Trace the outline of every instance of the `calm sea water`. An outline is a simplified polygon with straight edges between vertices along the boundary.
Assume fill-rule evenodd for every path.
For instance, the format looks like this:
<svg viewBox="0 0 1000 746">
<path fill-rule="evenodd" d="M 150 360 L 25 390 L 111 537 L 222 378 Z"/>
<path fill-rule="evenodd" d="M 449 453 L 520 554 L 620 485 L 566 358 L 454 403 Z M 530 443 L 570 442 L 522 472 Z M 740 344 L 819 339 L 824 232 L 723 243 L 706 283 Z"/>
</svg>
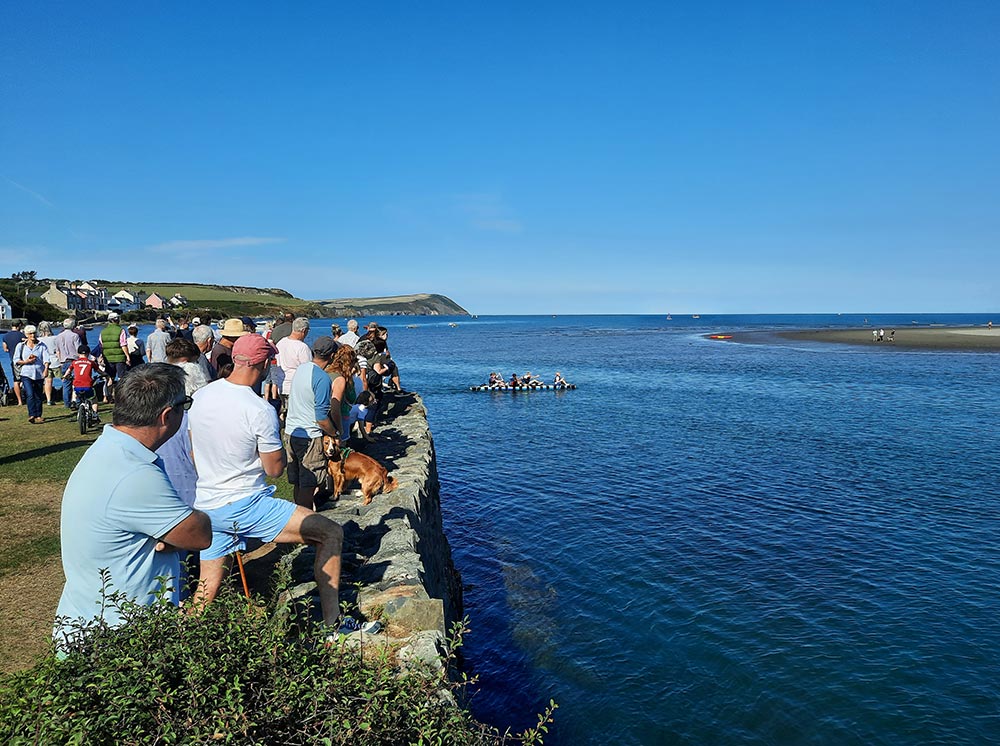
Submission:
<svg viewBox="0 0 1000 746">
<path fill-rule="evenodd" d="M 700 318 L 616 317 L 485 317 L 477 319 L 399 319 L 387 323 L 405 385 L 425 396 L 437 448 L 447 531 L 467 588 L 465 601 L 473 626 L 464 651 L 481 684 L 471 704 L 481 719 L 526 726 L 551 696 L 560 706 L 549 744 L 767 743 L 980 743 L 1000 740 L 1000 550 L 1000 464 L 1000 354 L 943 353 L 805 344 L 737 344 L 704 340 L 700 334 L 741 329 L 858 325 L 863 317 L 704 317 Z M 557 369 L 581 388 L 566 392 L 468 392 L 491 371 L 551 374 Z M 875 324 L 986 323 L 987 316 L 882 316 Z"/>
<path fill-rule="evenodd" d="M 594 317 L 387 318 L 404 386 L 424 395 L 437 448 L 446 529 L 466 587 L 465 601 L 472 628 L 464 649 L 468 666 L 481 680 L 471 704 L 480 718 L 499 725 L 529 726 L 551 697 L 560 704 L 549 744 L 978 744 L 1000 741 L 1000 497 L 1000 354 L 907 352 L 881 346 L 861 347 L 768 341 L 758 345 L 708 341 L 701 335 L 726 331 L 861 325 L 862 316 Z M 558 369 L 580 389 L 566 392 L 468 392 L 493 370 L 551 375 Z M 881 326 L 986 323 L 988 316 L 906 316 L 870 318 Z M 328 330 L 328 323 L 315 322 L 310 339 Z"/>
</svg>

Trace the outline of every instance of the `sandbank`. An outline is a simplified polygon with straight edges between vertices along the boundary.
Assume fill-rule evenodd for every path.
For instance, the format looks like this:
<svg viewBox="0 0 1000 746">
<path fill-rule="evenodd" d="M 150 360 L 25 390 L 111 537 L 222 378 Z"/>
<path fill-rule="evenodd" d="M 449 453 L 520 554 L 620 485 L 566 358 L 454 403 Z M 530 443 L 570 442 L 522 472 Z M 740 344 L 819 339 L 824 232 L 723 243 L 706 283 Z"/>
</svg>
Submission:
<svg viewBox="0 0 1000 746">
<path fill-rule="evenodd" d="M 886 328 L 884 342 L 874 342 L 871 328 L 853 329 L 818 329 L 775 332 L 776 336 L 790 340 L 861 345 L 882 349 L 908 349 L 990 351 L 1000 352 L 1000 328 L 973 327 L 896 327 L 893 341 L 889 342 L 891 329 Z M 738 339 L 738 335 L 734 335 L 734 341 Z"/>
</svg>

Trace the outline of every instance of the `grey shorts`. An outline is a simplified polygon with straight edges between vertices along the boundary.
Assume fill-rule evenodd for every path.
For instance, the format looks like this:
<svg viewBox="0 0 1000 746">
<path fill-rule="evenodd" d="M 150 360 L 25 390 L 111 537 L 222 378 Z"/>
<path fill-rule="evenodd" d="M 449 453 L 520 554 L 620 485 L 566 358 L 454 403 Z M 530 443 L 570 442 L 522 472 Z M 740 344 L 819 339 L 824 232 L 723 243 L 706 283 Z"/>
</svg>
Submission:
<svg viewBox="0 0 1000 746">
<path fill-rule="evenodd" d="M 322 436 L 317 438 L 302 438 L 294 436 L 288 436 L 286 446 L 288 482 L 296 487 L 313 487 L 322 486 L 328 477 L 327 464 L 327 458 L 324 452 Z"/>
</svg>

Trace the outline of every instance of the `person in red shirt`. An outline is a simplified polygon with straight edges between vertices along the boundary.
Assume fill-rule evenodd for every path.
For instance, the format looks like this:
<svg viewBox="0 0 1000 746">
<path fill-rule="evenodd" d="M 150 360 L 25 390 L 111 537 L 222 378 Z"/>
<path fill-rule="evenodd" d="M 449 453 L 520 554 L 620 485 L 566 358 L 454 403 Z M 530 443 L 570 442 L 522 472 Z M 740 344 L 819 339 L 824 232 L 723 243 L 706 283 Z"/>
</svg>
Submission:
<svg viewBox="0 0 1000 746">
<path fill-rule="evenodd" d="M 80 345 L 77 351 L 79 356 L 71 363 L 70 370 L 72 375 L 73 387 L 77 395 L 77 400 L 81 405 L 89 401 L 96 417 L 98 409 L 93 390 L 95 373 L 95 364 L 90 355 L 90 348 L 86 345 Z"/>
</svg>

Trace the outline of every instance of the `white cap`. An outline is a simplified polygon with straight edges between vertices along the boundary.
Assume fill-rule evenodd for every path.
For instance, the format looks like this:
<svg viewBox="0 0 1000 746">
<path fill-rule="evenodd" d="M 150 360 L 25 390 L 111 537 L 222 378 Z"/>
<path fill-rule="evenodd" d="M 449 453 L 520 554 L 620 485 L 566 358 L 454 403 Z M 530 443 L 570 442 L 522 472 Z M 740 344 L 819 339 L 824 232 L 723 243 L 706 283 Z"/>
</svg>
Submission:
<svg viewBox="0 0 1000 746">
<path fill-rule="evenodd" d="M 196 317 L 192 318 L 191 323 L 193 325 L 200 325 L 201 323 L 200 317 Z"/>
<path fill-rule="evenodd" d="M 113 311 L 109 313 L 107 317 L 109 321 L 116 320 L 119 318 L 119 314 Z"/>
</svg>

